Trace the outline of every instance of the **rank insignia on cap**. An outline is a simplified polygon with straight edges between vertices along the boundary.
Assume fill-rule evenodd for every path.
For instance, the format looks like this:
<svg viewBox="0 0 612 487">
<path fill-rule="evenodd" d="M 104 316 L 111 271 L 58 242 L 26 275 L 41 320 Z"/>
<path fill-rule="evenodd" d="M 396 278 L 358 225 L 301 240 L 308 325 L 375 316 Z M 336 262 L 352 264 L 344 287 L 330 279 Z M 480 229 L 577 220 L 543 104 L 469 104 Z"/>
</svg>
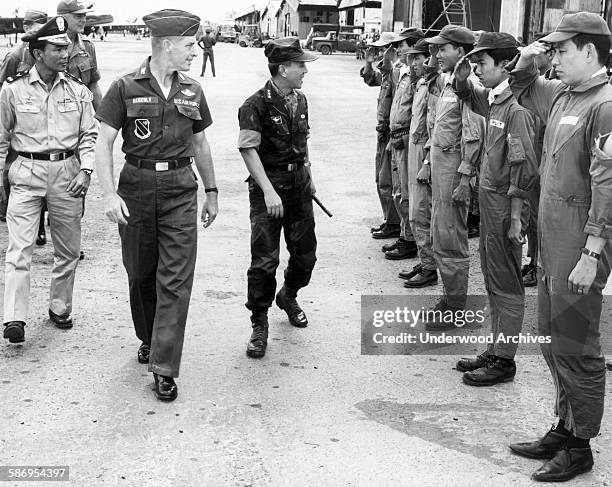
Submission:
<svg viewBox="0 0 612 487">
<path fill-rule="evenodd" d="M 64 32 L 65 30 L 65 22 L 63 17 L 59 16 L 56 19 L 56 21 L 57 27 L 60 32 Z"/>
</svg>

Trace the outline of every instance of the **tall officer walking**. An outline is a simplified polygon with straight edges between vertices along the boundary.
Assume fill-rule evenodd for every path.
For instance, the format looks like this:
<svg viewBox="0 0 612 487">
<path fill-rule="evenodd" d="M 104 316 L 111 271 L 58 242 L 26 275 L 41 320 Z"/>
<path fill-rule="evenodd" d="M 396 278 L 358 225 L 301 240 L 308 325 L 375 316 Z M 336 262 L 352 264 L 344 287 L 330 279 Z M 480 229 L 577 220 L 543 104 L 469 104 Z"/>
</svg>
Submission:
<svg viewBox="0 0 612 487">
<path fill-rule="evenodd" d="M 119 224 L 124 265 L 128 275 L 131 310 L 136 334 L 142 342 L 138 352 L 138 362 L 149 363 L 149 370 L 154 374 L 156 396 L 162 400 L 174 400 L 177 396 L 177 388 L 174 378 L 178 377 L 186 323 L 195 267 L 197 244 L 197 179 L 191 167 L 194 162 L 207 191 L 201 218 L 206 228 L 214 221 L 218 211 L 213 162 L 204 130 L 213 123 L 202 88 L 196 81 L 183 75 L 180 71 L 188 71 L 195 56 L 195 37 L 200 21 L 199 17 L 181 10 L 162 10 L 142 17 L 151 32 L 152 54 L 137 70 L 114 81 L 101 103 L 96 116 L 101 123 L 96 155 L 104 197 L 106 214 L 111 221 Z M 117 193 L 114 189 L 112 148 L 120 129 L 122 133 L 126 162 L 121 171 Z"/>
</svg>

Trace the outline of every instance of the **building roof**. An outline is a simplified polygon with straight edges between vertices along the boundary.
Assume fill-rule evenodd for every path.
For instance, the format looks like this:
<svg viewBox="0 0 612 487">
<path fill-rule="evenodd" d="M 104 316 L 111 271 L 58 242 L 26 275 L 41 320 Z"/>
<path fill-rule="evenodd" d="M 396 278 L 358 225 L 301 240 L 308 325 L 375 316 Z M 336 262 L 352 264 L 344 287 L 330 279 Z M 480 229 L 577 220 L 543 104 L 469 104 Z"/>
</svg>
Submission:
<svg viewBox="0 0 612 487">
<path fill-rule="evenodd" d="M 322 6 L 333 7 L 337 7 L 337 0 L 282 0 L 281 4 L 288 3 L 292 10 L 296 11 L 299 7 L 313 6 L 317 7 Z"/>
<path fill-rule="evenodd" d="M 359 0 L 341 0 L 341 1 L 338 7 L 339 10 L 363 6 L 370 7 L 370 5 L 365 4 L 372 4 L 372 8 L 381 8 L 381 1 Z"/>
<path fill-rule="evenodd" d="M 275 17 L 277 12 L 280 8 L 281 2 L 281 0 L 270 0 L 262 12 L 262 16 L 263 18 L 266 14 L 271 17 Z"/>
</svg>

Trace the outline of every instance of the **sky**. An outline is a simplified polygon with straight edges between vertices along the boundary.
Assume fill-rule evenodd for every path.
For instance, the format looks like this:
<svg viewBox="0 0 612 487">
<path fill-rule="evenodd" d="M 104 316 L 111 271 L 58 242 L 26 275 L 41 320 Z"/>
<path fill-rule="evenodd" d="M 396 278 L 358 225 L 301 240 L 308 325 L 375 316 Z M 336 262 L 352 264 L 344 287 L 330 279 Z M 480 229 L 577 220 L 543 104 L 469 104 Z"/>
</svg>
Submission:
<svg viewBox="0 0 612 487">
<path fill-rule="evenodd" d="M 116 20 L 123 20 L 135 17 L 141 17 L 146 14 L 164 8 L 183 9 L 200 16 L 203 20 L 218 21 L 224 20 L 228 11 L 243 11 L 255 4 L 259 7 L 267 5 L 265 0 L 146 0 L 146 2 L 123 0 L 96 0 L 94 6 L 94 14 L 112 14 Z M 14 16 L 15 9 L 19 8 L 19 16 L 23 16 L 24 11 L 31 9 L 41 10 L 50 14 L 55 14 L 58 0 L 1 0 L 0 11 L 0 16 Z M 84 3 L 94 3 L 94 0 L 84 0 Z M 142 7 L 143 2 L 147 7 Z"/>
</svg>

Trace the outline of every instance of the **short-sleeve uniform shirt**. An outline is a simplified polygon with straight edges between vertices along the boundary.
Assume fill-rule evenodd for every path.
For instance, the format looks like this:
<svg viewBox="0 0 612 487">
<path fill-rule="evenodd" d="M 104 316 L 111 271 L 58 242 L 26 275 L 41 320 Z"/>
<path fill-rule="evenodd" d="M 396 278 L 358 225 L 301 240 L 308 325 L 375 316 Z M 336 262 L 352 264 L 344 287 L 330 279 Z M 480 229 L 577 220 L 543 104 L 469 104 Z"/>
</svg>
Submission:
<svg viewBox="0 0 612 487">
<path fill-rule="evenodd" d="M 96 118 L 117 130 L 122 130 L 123 142 L 122 150 L 126 154 L 136 158 L 161 160 L 195 156 L 192 144 L 192 134 L 203 131 L 213 123 L 202 88 L 199 83 L 179 72 L 175 74 L 169 94 L 166 98 L 154 77 L 150 74 L 149 57 L 137 70 L 114 81 L 102 101 L 96 113 Z"/>
</svg>

